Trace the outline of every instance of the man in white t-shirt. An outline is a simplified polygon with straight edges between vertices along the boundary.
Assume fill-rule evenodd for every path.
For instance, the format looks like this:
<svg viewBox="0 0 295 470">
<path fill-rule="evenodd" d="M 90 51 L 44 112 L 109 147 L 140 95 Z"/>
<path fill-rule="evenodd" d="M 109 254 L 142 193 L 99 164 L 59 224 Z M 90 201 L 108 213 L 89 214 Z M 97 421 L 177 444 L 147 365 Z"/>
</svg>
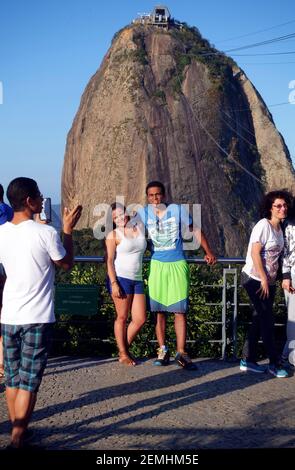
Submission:
<svg viewBox="0 0 295 470">
<path fill-rule="evenodd" d="M 3 294 L 3 305 L 1 317 L 3 339 L 6 387 L 6 398 L 9 414 L 12 424 L 11 443 L 9 447 L 18 448 L 23 446 L 26 431 L 34 408 L 38 391 L 46 365 L 51 334 L 52 325 L 55 321 L 53 299 L 54 271 L 54 264 L 68 271 L 73 265 L 73 254 L 72 231 L 80 217 L 82 208 L 78 206 L 71 210 L 65 209 L 63 219 L 64 240 L 62 245 L 59 235 L 53 227 L 37 223 L 33 219 L 34 215 L 41 212 L 43 198 L 35 181 L 29 178 L 20 177 L 13 180 L 7 188 L 7 197 L 14 211 L 13 219 L 0 227 L 0 261 L 4 266 L 7 278 Z"/>
</svg>

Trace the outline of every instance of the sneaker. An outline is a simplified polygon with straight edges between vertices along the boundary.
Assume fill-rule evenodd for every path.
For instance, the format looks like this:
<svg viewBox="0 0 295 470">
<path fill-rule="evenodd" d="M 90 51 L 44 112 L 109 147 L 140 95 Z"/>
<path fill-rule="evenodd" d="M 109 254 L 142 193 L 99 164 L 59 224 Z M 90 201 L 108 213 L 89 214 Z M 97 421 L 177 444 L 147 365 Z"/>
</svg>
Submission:
<svg viewBox="0 0 295 470">
<path fill-rule="evenodd" d="M 278 378 L 285 378 L 289 377 L 288 371 L 281 367 L 282 366 L 269 365 L 269 367 L 268 369 L 271 374 Z"/>
<path fill-rule="evenodd" d="M 197 365 L 192 362 L 188 354 L 186 353 L 180 353 L 178 352 L 175 357 L 175 360 L 179 366 L 183 367 L 184 369 L 191 370 L 196 370 L 198 369 Z"/>
<path fill-rule="evenodd" d="M 289 370 L 293 368 L 294 366 L 293 364 L 288 361 L 290 360 L 286 357 L 282 356 L 279 363 L 280 365 L 279 369 L 280 368 L 281 368 Z"/>
<path fill-rule="evenodd" d="M 250 362 L 243 359 L 241 359 L 240 364 L 240 370 L 243 371 L 251 371 L 257 373 L 264 373 L 267 371 L 268 367 L 263 365 L 260 365 L 254 362 Z"/>
<path fill-rule="evenodd" d="M 169 349 L 166 347 L 161 347 L 157 349 L 157 354 L 158 356 L 156 360 L 155 360 L 153 364 L 157 366 L 164 366 L 169 364 L 170 360 L 170 356 Z"/>
</svg>

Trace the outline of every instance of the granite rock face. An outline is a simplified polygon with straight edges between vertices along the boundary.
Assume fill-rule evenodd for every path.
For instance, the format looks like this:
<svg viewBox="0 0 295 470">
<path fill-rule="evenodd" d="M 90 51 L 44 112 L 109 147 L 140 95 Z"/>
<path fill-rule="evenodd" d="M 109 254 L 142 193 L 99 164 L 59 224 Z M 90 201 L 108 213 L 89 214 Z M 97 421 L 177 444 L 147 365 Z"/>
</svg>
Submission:
<svg viewBox="0 0 295 470">
<path fill-rule="evenodd" d="M 195 28 L 174 29 L 163 31 L 151 26 L 133 25 L 125 28 L 117 34 L 99 69 L 90 80 L 82 96 L 80 105 L 67 139 L 62 178 L 62 206 L 72 206 L 77 200 L 85 207 L 78 228 L 93 227 L 96 221 L 93 209 L 99 204 L 113 202 L 117 195 L 124 195 L 126 203 L 145 204 L 145 185 L 155 179 L 163 182 L 167 188 L 168 199 L 180 203 L 202 204 L 202 226 L 210 242 L 220 256 L 240 256 L 245 254 L 249 234 L 254 222 L 258 219 L 258 203 L 264 191 L 282 188 L 295 190 L 295 176 L 288 150 L 282 137 L 276 129 L 271 116 L 261 97 L 244 73 L 231 59 L 222 55 L 200 56 L 199 50 L 214 50 Z"/>
</svg>

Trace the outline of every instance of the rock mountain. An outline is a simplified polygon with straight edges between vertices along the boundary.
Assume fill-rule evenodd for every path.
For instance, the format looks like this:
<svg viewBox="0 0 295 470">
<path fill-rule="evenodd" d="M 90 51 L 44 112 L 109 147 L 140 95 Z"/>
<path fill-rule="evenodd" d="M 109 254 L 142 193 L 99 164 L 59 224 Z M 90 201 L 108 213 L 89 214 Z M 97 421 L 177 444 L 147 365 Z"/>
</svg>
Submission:
<svg viewBox="0 0 295 470">
<path fill-rule="evenodd" d="M 181 203 L 202 203 L 202 227 L 219 256 L 238 256 L 245 255 L 249 234 L 254 222 L 258 220 L 258 203 L 264 191 L 282 188 L 295 190 L 295 178 L 289 152 L 282 137 L 276 128 L 267 106 L 246 75 L 231 58 L 219 52 L 204 39 L 196 28 L 184 25 L 163 30 L 154 26 L 131 24 L 117 33 L 99 69 L 90 80 L 82 96 L 80 105 L 68 135 L 62 177 L 62 204 L 70 207 L 76 200 L 85 206 L 79 228 L 92 227 L 97 219 L 92 213 L 96 204 L 113 202 L 117 195 L 124 195 L 128 203 L 145 203 L 145 186 L 150 180 L 157 179 L 166 185 L 169 199 Z"/>
</svg>

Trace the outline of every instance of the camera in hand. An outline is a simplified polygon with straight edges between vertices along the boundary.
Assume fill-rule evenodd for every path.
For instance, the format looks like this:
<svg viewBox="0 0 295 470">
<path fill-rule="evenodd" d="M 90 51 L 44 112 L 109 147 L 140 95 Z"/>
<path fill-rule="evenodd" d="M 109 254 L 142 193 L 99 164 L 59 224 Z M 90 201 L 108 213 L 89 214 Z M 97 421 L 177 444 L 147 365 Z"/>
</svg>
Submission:
<svg viewBox="0 0 295 470">
<path fill-rule="evenodd" d="M 43 198 L 42 206 L 42 210 L 40 214 L 40 220 L 43 221 L 47 222 L 51 222 L 52 218 L 51 213 L 51 198 L 47 197 L 49 198 Z"/>
</svg>

